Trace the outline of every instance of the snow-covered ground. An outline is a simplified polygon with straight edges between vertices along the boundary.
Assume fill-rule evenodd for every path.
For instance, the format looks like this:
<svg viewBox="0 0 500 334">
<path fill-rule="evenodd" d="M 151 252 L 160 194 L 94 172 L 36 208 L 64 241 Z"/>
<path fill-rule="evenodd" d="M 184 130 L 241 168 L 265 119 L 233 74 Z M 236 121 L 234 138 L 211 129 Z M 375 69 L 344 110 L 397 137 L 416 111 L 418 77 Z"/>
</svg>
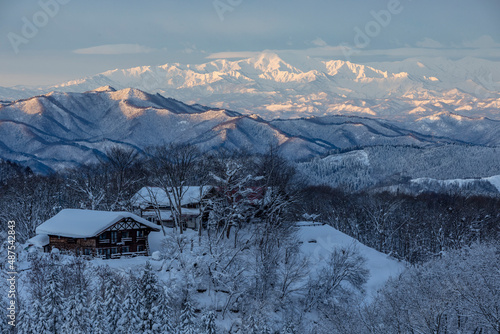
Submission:
<svg viewBox="0 0 500 334">
<path fill-rule="evenodd" d="M 405 269 L 405 264 L 387 255 L 377 251 L 361 243 L 355 239 L 337 230 L 331 226 L 313 222 L 302 221 L 297 223 L 298 228 L 297 233 L 298 240 L 301 244 L 300 251 L 309 261 L 309 272 L 313 273 L 323 265 L 331 252 L 335 249 L 342 249 L 353 247 L 366 259 L 366 267 L 369 271 L 369 278 L 365 288 L 368 299 L 379 290 L 390 277 L 395 277 Z M 162 265 L 161 261 L 156 261 L 150 256 L 138 256 L 115 259 L 93 259 L 90 261 L 94 266 L 107 265 L 120 271 L 140 271 L 144 266 L 146 261 L 150 261 L 154 269 L 160 270 Z M 151 254 L 162 250 L 162 245 L 165 240 L 164 232 L 151 232 L 148 238 Z M 198 240 L 198 235 L 196 231 L 191 230 L 187 230 L 184 234 L 188 240 Z M 173 236 L 177 233 L 170 228 L 165 228 L 167 236 Z M 27 268 L 26 263 L 21 266 Z"/>
<path fill-rule="evenodd" d="M 405 269 L 405 264 L 384 254 L 364 245 L 355 239 L 343 233 L 328 225 L 316 224 L 305 222 L 299 222 L 298 238 L 302 243 L 300 251 L 309 258 L 312 271 L 321 266 L 324 261 L 335 248 L 342 249 L 350 247 L 355 247 L 360 254 L 366 259 L 366 266 L 369 271 L 369 278 L 365 287 L 368 300 L 381 288 L 390 277 L 395 277 Z"/>
<path fill-rule="evenodd" d="M 473 179 L 453 179 L 441 180 L 430 178 L 422 178 L 412 179 L 411 182 L 419 184 L 423 184 L 435 182 L 441 185 L 446 186 L 454 186 L 463 187 L 470 184 L 480 181 L 486 181 L 490 183 L 500 192 L 500 175 L 493 175 L 495 176 Z"/>
<path fill-rule="evenodd" d="M 405 269 L 404 263 L 364 245 L 355 239 L 343 233 L 328 225 L 317 223 L 304 221 L 296 223 L 298 227 L 297 236 L 301 244 L 300 251 L 309 261 L 309 273 L 313 274 L 324 265 L 325 261 L 334 249 L 345 249 L 353 246 L 366 260 L 366 267 L 369 271 L 369 277 L 365 287 L 367 299 L 368 301 L 384 284 L 391 277 L 395 277 Z M 122 272 L 133 271 L 137 272 L 141 271 L 147 261 L 150 261 L 154 269 L 160 272 L 162 265 L 162 261 L 156 261 L 150 256 L 139 256 L 115 259 L 93 259 L 89 262 L 96 266 L 105 265 Z M 151 232 L 148 238 L 151 254 L 162 250 L 162 245 L 165 240 L 164 232 Z M 184 234 L 188 240 L 198 240 L 198 235 L 196 231 L 191 230 L 187 230 Z M 167 236 L 173 236 L 177 233 L 170 228 L 165 228 Z M 159 273 L 160 278 L 167 279 L 173 274 L 164 275 Z"/>
</svg>

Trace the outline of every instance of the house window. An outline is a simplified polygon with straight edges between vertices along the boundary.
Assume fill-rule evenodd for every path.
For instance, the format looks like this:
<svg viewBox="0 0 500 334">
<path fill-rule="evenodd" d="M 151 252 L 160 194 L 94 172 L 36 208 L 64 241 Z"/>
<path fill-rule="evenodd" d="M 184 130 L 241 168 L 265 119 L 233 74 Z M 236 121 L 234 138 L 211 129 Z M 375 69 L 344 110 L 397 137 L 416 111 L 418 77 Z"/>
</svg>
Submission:
<svg viewBox="0 0 500 334">
<path fill-rule="evenodd" d="M 84 251 L 84 255 L 92 255 L 92 250 L 88 248 L 85 248 Z"/>
<path fill-rule="evenodd" d="M 99 237 L 100 240 L 102 240 L 106 239 L 107 235 L 106 231 L 105 233 L 102 233 Z"/>
<path fill-rule="evenodd" d="M 122 249 L 122 253 L 129 253 L 130 251 L 130 247 L 128 246 L 123 246 Z"/>
<path fill-rule="evenodd" d="M 144 245 L 137 245 L 137 252 L 141 252 L 144 251 Z"/>
<path fill-rule="evenodd" d="M 111 234 L 111 243 L 116 243 L 117 241 L 117 233 L 116 231 L 112 231 Z"/>
<path fill-rule="evenodd" d="M 129 236 L 129 232 L 127 231 L 123 231 L 121 236 L 123 237 L 121 238 L 128 238 Z"/>
<path fill-rule="evenodd" d="M 111 253 L 112 254 L 116 254 L 117 253 L 117 249 L 118 248 L 115 247 L 111 248 L 110 254 Z"/>
<path fill-rule="evenodd" d="M 144 237 L 144 230 L 137 230 L 137 237 Z"/>
</svg>

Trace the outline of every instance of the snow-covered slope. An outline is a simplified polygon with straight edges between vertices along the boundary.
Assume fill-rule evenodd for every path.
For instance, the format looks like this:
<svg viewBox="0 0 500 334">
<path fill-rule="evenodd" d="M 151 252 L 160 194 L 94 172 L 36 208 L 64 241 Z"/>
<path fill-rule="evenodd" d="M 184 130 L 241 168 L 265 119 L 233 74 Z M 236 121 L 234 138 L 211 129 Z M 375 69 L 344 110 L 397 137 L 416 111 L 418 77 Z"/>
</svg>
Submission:
<svg viewBox="0 0 500 334">
<path fill-rule="evenodd" d="M 176 100 L 130 88 L 116 90 L 108 85 L 86 93 L 68 93 L 54 92 L 0 105 L 0 158 L 21 162 L 37 170 L 47 170 L 90 161 L 111 145 L 124 145 L 142 149 L 149 146 L 167 143 L 190 143 L 198 145 L 204 151 L 223 148 L 229 150 L 244 149 L 254 153 L 266 151 L 271 143 L 277 145 L 283 154 L 293 160 L 305 159 L 339 148 L 343 149 L 359 146 L 388 145 L 411 145 L 424 146 L 439 143 L 461 143 L 487 145 L 500 145 L 500 122 L 484 118 L 469 118 L 448 113 L 443 113 L 419 119 L 415 122 L 401 122 L 353 116 L 334 116 L 268 121 L 254 115 L 246 115 L 222 109 L 214 109 L 198 105 L 188 105 Z"/>
<path fill-rule="evenodd" d="M 423 192 L 446 192 L 476 195 L 499 196 L 500 175 L 500 147 L 494 147 L 459 145 L 437 145 L 423 148 L 414 146 L 376 146 L 345 152 L 341 152 L 322 158 L 318 158 L 296 164 L 297 170 L 303 183 L 313 185 L 327 185 L 351 191 L 397 191 L 412 194 Z"/>
<path fill-rule="evenodd" d="M 410 182 L 420 185 L 427 186 L 429 188 L 433 186 L 440 186 L 444 188 L 449 187 L 453 187 L 460 188 L 465 187 L 484 182 L 488 182 L 489 183 L 500 192 L 500 175 L 493 175 L 495 176 L 481 178 L 467 179 L 451 179 L 441 180 L 430 178 L 419 178 L 410 180 Z"/>
<path fill-rule="evenodd" d="M 214 107 L 235 110 L 251 114 L 255 113 L 266 119 L 331 115 L 349 115 L 387 117 L 405 119 L 413 119 L 441 112 L 451 112 L 466 116 L 486 117 L 500 119 L 500 63 L 481 59 L 467 58 L 455 61 L 439 58 L 408 59 L 400 62 L 357 64 L 341 60 L 324 60 L 306 57 L 302 58 L 286 56 L 282 58 L 275 53 L 263 53 L 251 58 L 232 61 L 224 59 L 218 59 L 202 64 L 190 64 L 170 63 L 159 66 L 144 66 L 127 69 L 115 69 L 103 73 L 53 86 L 30 89 L 25 87 L 0 88 L 0 100 L 13 100 L 46 93 L 53 90 L 83 92 L 107 85 L 120 89 L 134 87 L 145 91 L 157 93 L 190 103 L 197 103 Z"/>
<path fill-rule="evenodd" d="M 173 99 L 168 99 L 158 95 L 151 95 L 136 89 L 115 90 L 109 87 L 84 93 L 52 93 L 14 102 L 5 106 L 0 106 L 0 157 L 30 165 L 38 170 L 43 170 L 81 163 L 95 159 L 95 154 L 100 154 L 108 147 L 115 144 L 130 146 L 141 149 L 154 145 L 173 143 L 192 143 L 198 145 L 202 150 L 219 149 L 248 149 L 252 152 L 265 152 L 272 142 L 287 151 L 295 152 L 298 159 L 310 156 L 325 151 L 325 147 L 304 139 L 287 136 L 258 117 L 245 116 L 238 113 L 219 109 L 212 109 L 196 105 L 190 106 Z"/>
<path fill-rule="evenodd" d="M 364 257 L 366 261 L 365 265 L 369 272 L 369 277 L 365 287 L 368 299 L 374 295 L 384 284 L 390 277 L 395 277 L 405 269 L 405 265 L 401 262 L 396 260 L 365 245 L 345 234 L 328 225 L 317 224 L 306 222 L 299 222 L 298 238 L 302 244 L 300 250 L 310 261 L 311 272 L 317 270 L 323 266 L 334 249 L 347 249 L 352 247 Z"/>
</svg>

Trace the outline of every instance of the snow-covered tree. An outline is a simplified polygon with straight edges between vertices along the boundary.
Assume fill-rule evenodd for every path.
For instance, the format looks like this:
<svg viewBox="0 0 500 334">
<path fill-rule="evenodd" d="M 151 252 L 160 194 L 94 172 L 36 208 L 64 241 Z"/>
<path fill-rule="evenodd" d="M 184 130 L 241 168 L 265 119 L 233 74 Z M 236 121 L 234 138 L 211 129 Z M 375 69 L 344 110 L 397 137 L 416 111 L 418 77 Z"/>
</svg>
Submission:
<svg viewBox="0 0 500 334">
<path fill-rule="evenodd" d="M 44 327 L 45 331 L 53 333 L 59 333 L 64 320 L 64 305 L 65 299 L 62 292 L 62 288 L 61 279 L 57 272 L 53 271 L 50 275 L 48 279 L 48 284 L 46 293 L 44 297 L 42 306 L 43 310 L 41 319 L 43 319 Z"/>
<path fill-rule="evenodd" d="M 95 292 L 89 309 L 93 311 L 90 314 L 91 332 L 94 334 L 107 334 L 111 331 L 106 321 L 106 316 L 104 304 L 104 300 L 100 293 Z"/>
<path fill-rule="evenodd" d="M 194 334 L 198 333 L 198 329 L 197 320 L 195 315 L 194 308 L 191 302 L 188 298 L 184 303 L 180 318 L 179 331 L 180 334 Z"/>
<path fill-rule="evenodd" d="M 316 277 L 310 279 L 306 300 L 307 310 L 316 307 L 322 307 L 328 310 L 337 305 L 348 302 L 350 298 L 364 291 L 364 285 L 367 281 L 369 272 L 365 267 L 366 260 L 359 254 L 354 246 L 340 249 L 334 249 L 326 261 L 324 266 L 320 269 Z"/>
<path fill-rule="evenodd" d="M 217 184 L 218 196 L 210 198 L 208 204 L 210 208 L 209 223 L 209 233 L 216 232 L 214 239 L 216 243 L 223 237 L 229 238 L 233 228 L 234 242 L 236 248 L 238 233 L 239 229 L 246 226 L 252 219 L 256 213 L 255 209 L 262 194 L 263 189 L 255 186 L 254 182 L 263 179 L 246 173 L 243 165 L 239 162 L 230 160 L 225 162 L 225 167 L 220 176 L 212 173 L 212 177 Z"/>
<path fill-rule="evenodd" d="M 37 299 L 33 298 L 30 311 L 29 317 L 32 321 L 30 326 L 33 333 L 44 333 L 45 329 L 45 321 L 44 317 L 45 317 L 43 306 L 41 302 Z"/>
<path fill-rule="evenodd" d="M 150 148 L 148 153 L 150 157 L 148 164 L 153 184 L 163 189 L 170 203 L 170 208 L 175 225 L 179 230 L 180 234 L 183 234 L 184 227 L 181 220 L 182 216 L 182 201 L 188 189 L 188 183 L 193 177 L 192 173 L 195 169 L 199 153 L 197 147 L 190 145 L 172 144 L 168 146 L 164 145 Z"/>
<path fill-rule="evenodd" d="M 500 259 L 498 245 L 476 245 L 445 253 L 442 258 L 434 259 L 421 266 L 409 269 L 401 275 L 388 282 L 376 300 L 367 309 L 364 316 L 367 329 L 375 333 L 399 332 L 408 333 L 500 333 Z"/>
<path fill-rule="evenodd" d="M 70 184 L 72 188 L 81 195 L 82 201 L 80 207 L 93 210 L 103 209 L 106 206 L 105 203 L 106 196 L 109 185 L 109 172 L 105 167 L 99 164 L 90 164 L 79 167 L 79 169 L 70 174 Z"/>
<path fill-rule="evenodd" d="M 152 270 L 151 263 L 147 262 L 141 277 L 138 281 L 138 285 L 140 293 L 139 309 L 140 325 L 140 329 L 141 333 L 159 333 L 163 329 L 165 318 L 163 313 L 164 309 L 162 304 L 165 300 L 164 295 L 164 291 L 159 284 L 157 276 Z"/>
<path fill-rule="evenodd" d="M 66 313 L 65 319 L 62 328 L 62 333 L 73 334 L 84 334 L 89 333 L 90 329 L 89 317 L 88 302 L 85 290 L 79 289 L 66 299 L 65 307 Z"/>
<path fill-rule="evenodd" d="M 109 180 L 110 182 L 107 195 L 107 206 L 112 211 L 126 209 L 129 207 L 129 200 L 133 194 L 132 191 L 142 177 L 138 171 L 139 153 L 135 149 L 116 146 L 107 149 L 103 158 L 98 157 L 102 165 L 109 171 Z"/>
<path fill-rule="evenodd" d="M 122 311 L 122 305 L 120 284 L 117 278 L 113 274 L 105 285 L 104 308 L 105 316 L 105 320 L 111 330 L 115 331 L 117 327 L 118 322 L 120 319 Z"/>
<path fill-rule="evenodd" d="M 30 334 L 34 333 L 35 326 L 34 325 L 34 319 L 31 317 L 30 310 L 24 303 L 19 303 L 21 304 L 18 304 L 19 309 L 16 320 L 16 324 L 15 328 L 17 329 L 17 333 L 23 333 Z M 3 332 L 7 334 L 7 328 L 2 328 Z"/>
<path fill-rule="evenodd" d="M 216 320 L 216 316 L 214 312 L 212 311 L 208 311 L 203 315 L 201 319 L 202 323 L 202 328 L 204 332 L 202 333 L 207 334 L 216 334 L 217 332 Z"/>
<path fill-rule="evenodd" d="M 120 318 L 117 323 L 117 328 L 116 333 L 123 334 L 131 334 L 138 333 L 141 319 L 140 320 L 139 313 L 140 306 L 139 304 L 140 292 L 135 278 L 132 277 L 129 282 L 128 288 L 125 294 L 122 305 L 121 310 Z"/>
</svg>

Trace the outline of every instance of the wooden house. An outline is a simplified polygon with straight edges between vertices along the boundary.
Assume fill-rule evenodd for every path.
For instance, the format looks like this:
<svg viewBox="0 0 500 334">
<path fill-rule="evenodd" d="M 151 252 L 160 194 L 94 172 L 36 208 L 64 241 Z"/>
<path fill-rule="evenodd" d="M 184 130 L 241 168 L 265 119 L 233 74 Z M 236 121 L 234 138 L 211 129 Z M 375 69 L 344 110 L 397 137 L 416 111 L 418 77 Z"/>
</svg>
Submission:
<svg viewBox="0 0 500 334">
<path fill-rule="evenodd" d="M 142 187 L 132 198 L 132 204 L 142 218 L 146 219 L 159 225 L 170 227 L 174 227 L 174 219 L 172 215 L 173 207 L 165 190 L 158 187 Z M 210 186 L 187 186 L 183 192 L 181 203 L 181 220 L 185 228 L 189 228 L 196 229 L 201 222 L 202 216 L 202 201 L 212 194 L 214 188 Z"/>
<path fill-rule="evenodd" d="M 122 256 L 145 255 L 149 254 L 148 236 L 151 231 L 161 231 L 157 225 L 134 214 L 126 212 L 116 212 L 70 209 L 65 209 L 36 228 L 37 240 L 45 240 L 43 245 L 44 251 L 48 252 L 55 248 L 60 250 L 73 252 L 78 255 L 85 255 L 104 258 L 114 258 Z"/>
</svg>

